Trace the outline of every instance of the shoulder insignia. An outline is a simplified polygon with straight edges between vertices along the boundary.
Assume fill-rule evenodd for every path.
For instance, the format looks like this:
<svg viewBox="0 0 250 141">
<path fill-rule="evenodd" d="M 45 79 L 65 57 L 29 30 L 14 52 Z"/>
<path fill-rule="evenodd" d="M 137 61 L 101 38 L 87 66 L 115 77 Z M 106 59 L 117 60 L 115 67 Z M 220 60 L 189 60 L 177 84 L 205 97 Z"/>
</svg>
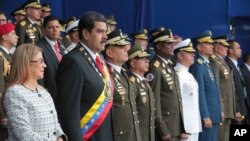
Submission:
<svg viewBox="0 0 250 141">
<path fill-rule="evenodd" d="M 198 58 L 200 59 L 197 59 L 197 61 L 200 65 L 201 64 L 203 63 L 202 59 Z"/>
<path fill-rule="evenodd" d="M 20 24 L 21 26 L 25 26 L 26 25 L 26 21 L 22 21 Z"/>
<path fill-rule="evenodd" d="M 212 59 L 215 59 L 216 57 L 214 54 L 210 56 Z"/>
<path fill-rule="evenodd" d="M 154 62 L 154 67 L 157 68 L 160 66 L 160 62 L 158 60 Z"/>
<path fill-rule="evenodd" d="M 130 77 L 130 82 L 134 83 L 135 82 L 135 78 L 133 77 L 134 76 Z"/>
</svg>

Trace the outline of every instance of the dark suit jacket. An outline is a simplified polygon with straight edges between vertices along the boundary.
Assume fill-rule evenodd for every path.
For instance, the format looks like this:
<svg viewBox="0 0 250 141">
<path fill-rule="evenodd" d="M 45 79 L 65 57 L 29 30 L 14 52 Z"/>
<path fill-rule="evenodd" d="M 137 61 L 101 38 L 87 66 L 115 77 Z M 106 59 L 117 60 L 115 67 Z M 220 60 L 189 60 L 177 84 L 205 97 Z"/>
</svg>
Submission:
<svg viewBox="0 0 250 141">
<path fill-rule="evenodd" d="M 199 102 L 201 117 L 201 119 L 208 118 L 210 118 L 213 124 L 217 124 L 218 125 L 221 120 L 221 111 L 220 102 L 219 91 L 218 89 L 215 75 L 211 67 L 210 68 L 208 64 L 205 64 L 204 59 L 200 56 L 198 55 L 195 62 L 190 68 L 190 73 L 192 73 L 197 82 L 199 86 Z"/>
<path fill-rule="evenodd" d="M 61 122 L 62 129 L 68 137 L 69 141 L 83 141 L 82 136 L 80 124 L 81 119 L 88 111 L 95 102 L 100 95 L 103 89 L 104 85 L 102 77 L 96 72 L 94 67 L 90 64 L 93 63 L 93 59 L 91 62 L 80 52 L 81 45 L 79 45 L 66 55 L 63 58 L 58 68 L 57 75 L 58 99 L 58 106 L 57 104 L 59 118 Z M 106 118 L 101 125 L 89 140 L 90 141 L 101 141 L 99 140 L 108 141 L 113 141 L 113 134 L 111 118 L 111 113 L 110 111 Z"/>
<path fill-rule="evenodd" d="M 48 90 L 51 95 L 53 99 L 55 104 L 56 104 L 57 100 L 57 94 L 56 77 L 56 73 L 59 63 L 60 63 L 53 49 L 45 38 L 44 37 L 39 41 L 38 46 L 43 49 L 43 56 L 45 63 L 47 66 L 45 69 L 44 76 L 43 80 L 39 81 L 40 84 L 44 86 Z M 63 57 L 64 53 L 63 48 L 60 46 L 59 45 L 60 52 L 62 55 Z"/>
<path fill-rule="evenodd" d="M 245 86 L 247 93 L 247 102 L 249 109 L 250 107 L 250 72 L 246 65 L 247 64 L 242 64 L 240 67 L 241 71 L 245 81 Z"/>
<path fill-rule="evenodd" d="M 147 77 L 151 76 L 152 77 L 153 75 L 153 79 L 149 81 L 153 90 L 155 99 L 156 107 L 156 140 L 160 139 L 168 134 L 169 134 L 173 137 L 178 137 L 182 132 L 183 134 L 184 130 L 182 119 L 181 116 L 182 112 L 181 108 L 182 106 L 180 92 L 180 88 L 177 74 L 175 72 L 171 66 L 163 61 L 162 59 L 157 56 L 156 55 L 150 63 L 149 69 L 149 73 L 150 72 Z"/>
<path fill-rule="evenodd" d="M 236 103 L 236 112 L 240 112 L 243 115 L 247 115 L 247 109 L 245 100 L 244 91 L 244 87 L 245 83 L 243 77 L 241 77 L 241 76 L 235 65 L 233 63 L 229 58 L 227 58 L 225 59 L 230 68 L 233 70 L 233 74 L 235 87 Z"/>
</svg>

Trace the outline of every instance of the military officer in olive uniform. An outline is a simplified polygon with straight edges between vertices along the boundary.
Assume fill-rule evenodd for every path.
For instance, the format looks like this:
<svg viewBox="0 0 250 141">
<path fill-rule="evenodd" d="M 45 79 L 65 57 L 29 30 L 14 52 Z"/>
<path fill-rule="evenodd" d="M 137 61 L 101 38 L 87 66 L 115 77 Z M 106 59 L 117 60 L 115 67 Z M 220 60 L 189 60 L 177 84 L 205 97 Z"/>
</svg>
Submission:
<svg viewBox="0 0 250 141">
<path fill-rule="evenodd" d="M 143 29 L 141 30 L 140 30 L 136 32 L 132 35 L 134 40 L 134 45 L 138 44 L 144 47 L 144 50 L 147 50 L 148 44 L 148 42 L 147 29 Z"/>
<path fill-rule="evenodd" d="M 142 141 L 139 126 L 139 121 L 138 119 L 135 99 L 136 95 L 135 85 L 131 84 L 128 77 L 125 72 L 125 70 L 122 66 L 128 59 L 128 53 L 127 53 L 130 48 L 130 42 L 127 41 L 127 36 L 124 36 L 121 31 L 117 29 L 110 33 L 106 42 L 105 50 L 103 52 L 104 57 L 106 60 L 110 70 L 110 72 L 113 78 L 115 87 L 114 89 L 113 100 L 112 115 L 114 135 L 114 141 Z"/>
<path fill-rule="evenodd" d="M 210 56 L 210 58 L 209 59 L 214 70 L 214 71 L 220 91 L 221 97 L 222 98 L 221 103 L 223 107 L 224 117 L 224 121 L 220 124 L 218 132 L 218 141 L 229 141 L 229 133 L 230 129 L 231 119 L 233 119 L 236 112 L 235 90 L 234 82 L 233 77 L 233 72 L 227 64 L 224 59 L 227 55 L 227 53 L 229 45 L 227 41 L 227 35 L 222 35 L 224 36 L 220 36 L 213 38 L 214 42 L 213 47 L 214 45 L 214 54 Z"/>
<path fill-rule="evenodd" d="M 166 29 L 161 31 L 152 38 L 153 46 L 154 44 L 154 49 L 156 54 L 153 59 L 150 63 L 149 72 L 147 75 L 147 79 L 148 79 L 152 87 L 155 96 L 156 104 L 156 140 L 159 141 L 168 141 L 166 140 L 178 141 L 182 138 L 185 138 L 185 134 L 181 134 L 184 130 L 181 116 L 182 106 L 181 102 L 180 89 L 178 80 L 177 75 L 173 68 L 170 58 L 174 55 L 173 50 L 173 45 L 174 41 L 172 33 L 170 29 Z"/>
<path fill-rule="evenodd" d="M 8 76 L 10 71 L 10 65 L 12 57 L 10 54 L 11 49 L 15 46 L 16 46 L 18 39 L 17 35 L 15 33 L 15 25 L 11 23 L 5 23 L 7 24 L 0 25 L 0 141 L 4 141 L 8 138 L 7 129 L 7 121 L 6 115 L 4 111 L 3 104 L 3 93 L 7 84 L 8 80 Z"/>
<path fill-rule="evenodd" d="M 16 33 L 19 37 L 18 43 L 17 46 L 22 45 L 20 44 L 28 43 L 37 44 L 38 42 L 42 37 L 41 26 L 40 19 L 42 6 L 35 0 L 28 0 L 24 5 L 26 16 L 23 20 L 16 24 Z"/>
<path fill-rule="evenodd" d="M 131 83 L 136 85 L 136 91 L 137 89 L 136 96 L 136 105 L 138 113 L 138 118 L 140 122 L 139 122 L 142 139 L 142 141 L 154 141 L 155 139 L 155 103 L 154 96 L 152 90 L 147 81 L 145 77 L 144 79 L 144 74 L 148 71 L 149 63 L 147 57 L 150 56 L 144 49 L 142 45 L 134 45 L 128 52 L 129 57 L 129 61 L 127 61 L 128 66 L 131 73 L 130 80 Z"/>
<path fill-rule="evenodd" d="M 199 141 L 217 141 L 217 138 L 218 126 L 221 121 L 221 117 L 220 96 L 215 75 L 213 70 L 209 63 L 209 58 L 213 53 L 213 44 L 212 46 L 213 41 L 211 37 L 212 35 L 211 31 L 204 31 L 206 32 L 200 34 L 196 36 L 192 39 L 194 45 L 195 45 L 197 52 L 198 53 L 196 57 L 195 62 L 190 68 L 190 74 L 191 72 L 198 83 L 199 87 L 199 99 L 200 109 L 202 124 L 202 131 L 199 135 Z"/>
</svg>

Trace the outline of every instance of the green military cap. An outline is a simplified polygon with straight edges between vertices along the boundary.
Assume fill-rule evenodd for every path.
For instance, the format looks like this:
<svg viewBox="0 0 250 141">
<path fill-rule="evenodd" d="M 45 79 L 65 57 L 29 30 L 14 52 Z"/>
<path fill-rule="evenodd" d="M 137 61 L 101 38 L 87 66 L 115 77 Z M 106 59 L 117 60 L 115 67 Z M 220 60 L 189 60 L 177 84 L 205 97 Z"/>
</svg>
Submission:
<svg viewBox="0 0 250 141">
<path fill-rule="evenodd" d="M 160 28 L 155 28 L 150 31 L 149 33 L 152 37 L 159 33 L 160 32 L 165 30 L 165 28 L 163 27 L 158 27 Z"/>
<path fill-rule="evenodd" d="M 196 45 L 200 43 L 213 43 L 214 42 L 211 36 L 212 36 L 212 32 L 209 30 L 206 31 L 192 38 L 192 42 Z"/>
<path fill-rule="evenodd" d="M 107 24 L 114 25 L 118 24 L 117 23 L 115 20 L 113 15 L 109 15 L 111 16 L 108 16 L 106 20 Z"/>
<path fill-rule="evenodd" d="M 227 35 L 221 35 L 223 36 L 218 36 L 213 38 L 214 43 L 217 43 L 222 45 L 228 47 L 230 46 L 228 42 L 228 38 Z"/>
<path fill-rule="evenodd" d="M 147 40 L 148 38 L 147 34 L 147 30 L 146 29 L 142 29 L 138 31 L 132 35 L 134 39 L 140 39 Z"/>
<path fill-rule="evenodd" d="M 22 6 L 17 8 L 10 14 L 13 16 L 17 15 L 21 15 L 25 16 L 26 14 L 26 12 L 25 12 L 23 7 Z"/>
<path fill-rule="evenodd" d="M 163 42 L 176 42 L 176 41 L 173 37 L 172 31 L 169 29 L 164 29 L 164 30 L 159 32 L 159 33 L 152 37 L 151 41 L 152 43 Z"/>
<path fill-rule="evenodd" d="M 47 3 L 43 3 L 45 4 L 42 4 L 42 11 L 47 12 L 51 12 L 53 10 L 49 7 L 51 6 Z"/>
<path fill-rule="evenodd" d="M 174 53 L 176 53 L 180 51 L 191 52 L 196 52 L 196 51 L 193 47 L 191 40 L 189 39 L 190 38 L 186 39 L 182 41 L 174 46 Z"/>
<path fill-rule="evenodd" d="M 27 0 L 24 4 L 24 8 L 29 8 L 30 7 L 31 8 L 42 9 L 42 7 L 40 3 L 36 0 Z"/>
<path fill-rule="evenodd" d="M 128 52 L 129 59 L 132 59 L 138 57 L 138 58 L 147 57 L 151 55 L 147 53 L 141 45 L 137 44 L 138 45 L 134 45 Z"/>
<path fill-rule="evenodd" d="M 106 45 L 105 46 L 113 45 L 120 46 L 126 45 L 130 45 L 129 39 L 128 36 L 122 33 L 121 29 L 117 29 L 108 34 L 108 38 L 106 42 Z"/>
</svg>

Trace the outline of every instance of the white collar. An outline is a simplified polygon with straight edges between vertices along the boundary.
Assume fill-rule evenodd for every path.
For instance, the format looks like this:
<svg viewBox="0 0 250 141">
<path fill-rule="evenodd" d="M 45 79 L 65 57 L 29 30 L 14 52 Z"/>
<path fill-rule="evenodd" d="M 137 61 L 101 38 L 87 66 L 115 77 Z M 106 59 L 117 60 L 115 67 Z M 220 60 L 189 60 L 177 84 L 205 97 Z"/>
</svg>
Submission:
<svg viewBox="0 0 250 141">
<path fill-rule="evenodd" d="M 210 62 L 208 58 L 202 55 L 200 55 L 204 60 L 204 62 L 209 64 Z"/>
<path fill-rule="evenodd" d="M 47 41 L 49 44 L 53 49 L 54 51 L 54 46 L 56 42 L 57 44 L 57 41 L 50 40 L 47 36 L 44 36 Z"/>
<path fill-rule="evenodd" d="M 178 68 L 182 70 L 188 71 L 189 69 L 189 68 L 178 62 L 177 61 L 175 68 L 174 66 L 175 69 Z"/>
<path fill-rule="evenodd" d="M 107 62 L 110 66 L 114 68 L 117 72 L 121 73 L 122 67 L 121 67 L 110 62 Z"/>
<path fill-rule="evenodd" d="M 146 78 L 142 77 L 141 76 L 134 72 L 131 72 L 138 77 L 140 81 L 146 80 L 144 79 Z"/>
<path fill-rule="evenodd" d="M 4 50 L 7 54 L 10 54 L 9 50 L 4 47 L 5 46 L 0 45 L 0 48 Z"/>
<path fill-rule="evenodd" d="M 244 63 L 248 69 L 250 72 L 250 65 L 246 63 Z"/>
<path fill-rule="evenodd" d="M 82 42 L 80 40 L 80 43 L 86 50 L 89 54 L 91 58 L 95 61 L 96 57 L 96 53 L 95 55 L 94 52 L 90 49 Z"/>
<path fill-rule="evenodd" d="M 238 63 L 237 60 L 236 60 L 232 58 L 228 57 L 233 63 L 236 67 L 238 67 Z"/>
</svg>

